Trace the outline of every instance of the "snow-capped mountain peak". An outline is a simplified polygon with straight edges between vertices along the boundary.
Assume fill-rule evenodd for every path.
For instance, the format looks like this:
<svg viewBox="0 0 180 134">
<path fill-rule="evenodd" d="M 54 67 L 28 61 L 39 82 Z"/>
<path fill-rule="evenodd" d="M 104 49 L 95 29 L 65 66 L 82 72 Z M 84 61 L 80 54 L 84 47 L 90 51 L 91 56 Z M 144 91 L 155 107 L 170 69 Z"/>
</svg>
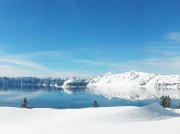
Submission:
<svg viewBox="0 0 180 134">
<path fill-rule="evenodd" d="M 157 97 L 161 96 L 163 94 L 172 95 L 176 97 L 180 97 L 180 95 L 176 94 L 175 94 L 174 90 L 176 90 L 176 93 L 177 93 L 177 90 L 180 90 L 179 88 L 180 86 L 179 75 L 164 75 L 147 73 L 141 72 L 132 71 L 128 72 L 116 74 L 109 73 L 105 75 L 98 77 L 93 78 L 88 84 L 88 88 L 92 91 L 98 94 L 100 94 L 109 97 L 109 98 L 114 97 L 119 97 L 124 98 L 130 97 L 130 99 L 132 99 L 131 97 L 140 97 L 142 98 Z"/>
<path fill-rule="evenodd" d="M 103 87 L 108 87 L 111 85 L 116 85 L 116 88 L 121 88 L 122 83 L 126 82 L 127 85 L 132 85 L 134 88 L 134 86 L 139 87 L 154 88 L 158 88 L 159 85 L 163 85 L 167 88 L 173 88 L 179 84 L 179 78 L 180 76 L 176 75 L 167 75 L 153 74 L 141 72 L 137 72 L 133 70 L 133 71 L 122 73 L 116 74 L 112 74 L 111 72 L 106 74 L 102 76 L 93 78 L 89 85 L 91 85 L 98 86 L 103 85 Z"/>
</svg>

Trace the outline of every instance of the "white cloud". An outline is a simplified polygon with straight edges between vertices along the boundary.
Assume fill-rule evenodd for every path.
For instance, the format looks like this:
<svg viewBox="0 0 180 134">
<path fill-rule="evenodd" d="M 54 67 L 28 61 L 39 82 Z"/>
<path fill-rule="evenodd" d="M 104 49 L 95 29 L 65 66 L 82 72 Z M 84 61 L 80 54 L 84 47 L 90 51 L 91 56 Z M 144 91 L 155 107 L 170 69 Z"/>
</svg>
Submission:
<svg viewBox="0 0 180 134">
<path fill-rule="evenodd" d="M 44 69 L 45 68 L 41 65 L 31 61 L 29 61 L 22 59 L 18 59 L 11 56 L 1 56 L 0 58 L 0 62 L 8 63 L 17 65 L 22 66 L 29 68 L 40 70 Z"/>
<path fill-rule="evenodd" d="M 25 58 L 28 59 L 26 58 L 30 59 L 29 58 L 44 57 L 44 58 L 51 57 L 56 57 L 61 56 L 65 53 L 61 51 L 38 51 L 34 52 L 28 53 L 16 55 L 17 58 Z"/>
<path fill-rule="evenodd" d="M 21 77 L 25 76 L 40 77 L 64 77 L 81 76 L 79 77 L 86 76 L 92 76 L 92 74 L 97 74 L 100 72 L 88 72 L 88 70 L 84 71 L 76 71 L 77 68 L 70 70 L 70 71 L 54 69 L 48 67 L 48 63 L 46 64 L 42 64 L 38 62 L 34 62 L 38 60 L 35 59 L 43 58 L 45 62 L 47 57 L 55 58 L 56 60 L 52 60 L 53 63 L 58 61 L 57 58 L 59 56 L 64 60 L 68 62 L 72 62 L 71 64 L 75 63 L 89 65 L 96 67 L 96 66 L 103 70 L 111 71 L 116 73 L 121 72 L 133 70 L 150 72 L 161 73 L 166 73 L 170 74 L 171 73 L 175 74 L 180 73 L 180 56 L 176 53 L 169 51 L 168 52 L 158 51 L 152 52 L 154 53 L 158 53 L 164 56 L 158 56 L 154 58 L 147 58 L 139 60 L 120 61 L 116 61 L 106 60 L 105 58 L 102 60 L 98 60 L 76 59 L 72 58 L 68 59 L 64 58 L 64 53 L 59 51 L 47 51 L 43 52 L 34 52 L 26 54 L 10 55 L 2 55 L 1 53 L 0 60 L 0 76 L 6 76 Z M 63 66 L 63 64 L 60 65 Z"/>
<path fill-rule="evenodd" d="M 130 61 L 129 64 L 138 68 L 141 70 L 143 70 L 158 73 L 171 74 L 179 74 L 180 72 L 179 67 L 180 69 L 180 56 L 173 56 L 175 57 L 163 58 L 151 58 L 142 60 Z"/>
<path fill-rule="evenodd" d="M 0 65 L 0 71 L 1 69 L 0 74 L 0 76 L 8 76 L 17 77 L 26 76 L 24 75 L 29 76 L 27 75 L 32 76 L 33 76 L 32 72 L 30 70 L 19 67 L 12 66 L 8 65 Z"/>
<path fill-rule="evenodd" d="M 180 32 L 170 32 L 172 33 L 168 33 L 166 36 L 166 38 L 177 42 L 180 42 Z"/>
<path fill-rule="evenodd" d="M 39 78 L 50 77 L 56 78 L 63 77 L 67 77 L 80 76 L 78 77 L 88 76 L 88 73 L 84 72 L 68 71 L 63 71 L 55 70 L 47 68 L 45 68 L 42 70 L 36 70 L 25 68 L 20 66 L 16 67 L 18 66 L 4 65 L 0 65 L 0 76 L 17 77 L 28 77 L 26 76 L 33 77 L 41 77 Z"/>
<path fill-rule="evenodd" d="M 180 56 L 172 56 L 174 57 L 158 58 L 148 58 L 140 60 L 132 60 L 124 62 L 104 62 L 100 61 L 82 60 L 77 60 L 74 62 L 78 62 L 82 64 L 87 64 L 95 66 L 109 67 L 111 71 L 119 72 L 123 72 L 132 70 L 143 71 L 153 73 L 173 74 L 179 74 L 180 72 L 179 67 L 180 69 Z"/>
<path fill-rule="evenodd" d="M 71 61 L 79 63 L 92 65 L 95 66 L 104 66 L 114 68 L 123 68 L 125 67 L 121 64 L 123 63 L 114 62 L 106 61 L 102 61 L 90 60 L 86 60 L 82 59 L 84 60 L 80 59 L 82 60 L 78 59 L 80 60 L 71 60 Z"/>
<path fill-rule="evenodd" d="M 154 49 L 152 50 L 148 50 L 147 52 L 154 55 L 154 54 L 158 54 L 160 56 L 170 57 L 178 55 L 179 54 L 175 51 L 170 50 L 158 49 Z M 177 48 L 176 49 L 177 51 Z"/>
<path fill-rule="evenodd" d="M 43 51 L 41 52 L 34 52 L 25 54 L 9 55 L 0 55 L 0 76 L 4 76 L 19 77 L 31 76 L 34 77 L 63 77 L 82 76 L 87 76 L 85 72 L 71 71 L 63 71 L 52 69 L 46 66 L 41 64 L 34 61 L 32 60 L 34 59 L 45 58 L 49 57 L 53 58 L 53 57 L 57 58 L 57 57 L 62 55 L 63 53 L 59 51 Z"/>
</svg>

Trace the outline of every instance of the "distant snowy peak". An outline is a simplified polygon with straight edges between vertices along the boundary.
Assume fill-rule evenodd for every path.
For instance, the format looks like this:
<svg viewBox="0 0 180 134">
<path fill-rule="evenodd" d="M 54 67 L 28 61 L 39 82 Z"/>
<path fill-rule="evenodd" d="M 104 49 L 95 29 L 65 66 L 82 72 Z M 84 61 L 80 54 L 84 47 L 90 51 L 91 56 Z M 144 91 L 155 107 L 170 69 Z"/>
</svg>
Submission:
<svg viewBox="0 0 180 134">
<path fill-rule="evenodd" d="M 86 88 L 86 87 L 90 88 L 94 88 L 94 87 L 106 89 L 108 88 L 111 89 L 122 90 L 139 88 L 154 89 L 180 89 L 180 76 L 178 75 L 167 75 L 153 74 L 141 72 L 138 72 L 133 70 L 133 71 L 123 73 L 115 74 L 109 72 L 101 76 L 90 78 L 80 78 L 76 77 L 64 79 L 60 78 L 53 79 L 51 78 L 45 78 L 43 79 L 31 77 L 19 77 L 15 78 L 7 77 L 0 77 L 0 86 L 12 86 L 14 85 L 19 86 L 17 85 L 24 86 L 38 86 L 40 85 L 45 86 L 66 87 L 82 87 Z"/>
<path fill-rule="evenodd" d="M 62 88 L 80 88 L 84 87 L 85 88 L 87 86 L 88 82 L 89 79 L 85 78 L 81 78 L 73 77 L 74 78 L 70 78 L 65 81 L 64 82 L 62 86 Z"/>
<path fill-rule="evenodd" d="M 163 95 L 170 95 L 170 97 L 175 98 L 180 98 L 180 76 L 178 75 L 167 75 L 153 74 L 141 72 L 131 71 L 129 72 L 128 72 L 117 74 L 108 73 L 104 75 L 92 78 L 90 82 L 89 82 L 87 86 L 90 91 L 96 94 L 106 96 L 104 97 L 111 98 L 115 97 L 133 100 L 143 99 L 154 98 L 158 98 L 162 96 Z"/>
<path fill-rule="evenodd" d="M 141 72 L 131 71 L 129 72 L 128 72 L 117 74 L 113 74 L 110 72 L 102 76 L 96 77 L 91 80 L 88 85 L 90 87 L 92 86 L 102 88 L 122 88 L 120 89 L 124 88 L 124 89 L 136 87 L 137 88 L 143 88 L 141 87 L 148 88 L 157 88 L 155 89 L 170 88 L 177 89 L 177 88 L 180 83 L 180 76 L 178 75 L 167 75 L 153 74 Z"/>
<path fill-rule="evenodd" d="M 104 76 L 108 76 L 112 75 L 112 72 L 109 72 L 103 75 Z"/>
</svg>

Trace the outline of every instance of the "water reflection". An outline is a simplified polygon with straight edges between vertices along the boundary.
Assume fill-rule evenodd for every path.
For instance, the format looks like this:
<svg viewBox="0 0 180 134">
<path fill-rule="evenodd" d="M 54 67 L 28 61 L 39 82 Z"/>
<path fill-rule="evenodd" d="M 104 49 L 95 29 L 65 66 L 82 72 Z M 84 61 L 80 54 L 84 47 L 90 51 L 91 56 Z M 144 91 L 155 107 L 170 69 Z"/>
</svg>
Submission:
<svg viewBox="0 0 180 134">
<path fill-rule="evenodd" d="M 159 98 L 164 95 L 168 95 L 172 98 L 176 99 L 180 99 L 180 90 L 176 89 L 157 89 L 151 88 L 153 89 L 149 89 L 142 87 L 144 88 L 138 88 L 122 89 L 117 89 L 107 88 L 101 89 L 93 87 L 94 88 L 89 88 L 88 91 L 97 95 L 102 95 L 108 98 L 113 98 L 115 97 L 123 99 L 128 99 L 135 100 L 144 99 Z"/>
<path fill-rule="evenodd" d="M 13 85 L 11 86 L 0 86 L 0 91 L 23 91 L 24 93 L 24 91 L 28 92 L 32 92 L 42 90 L 49 91 L 50 92 L 54 90 L 63 90 L 63 88 L 46 86 L 36 86 L 28 85 L 30 86 L 26 85 L 26 86 Z"/>
<path fill-rule="evenodd" d="M 94 99 L 98 102 L 99 106 L 120 106 L 124 105 L 143 106 L 152 103 L 156 102 L 159 103 L 159 98 L 163 95 L 170 95 L 173 99 L 173 103 L 179 103 L 180 94 L 180 90 L 159 90 L 151 89 L 151 90 L 144 88 L 127 90 L 101 89 L 96 89 L 74 88 L 66 88 L 66 89 L 54 87 L 32 86 L 6 86 L 2 87 L 1 85 L 0 90 L 0 106 L 8 106 L 21 107 L 22 102 L 23 98 L 27 98 L 30 107 L 34 107 L 33 108 L 37 107 L 58 108 L 77 108 L 92 107 Z"/>
</svg>

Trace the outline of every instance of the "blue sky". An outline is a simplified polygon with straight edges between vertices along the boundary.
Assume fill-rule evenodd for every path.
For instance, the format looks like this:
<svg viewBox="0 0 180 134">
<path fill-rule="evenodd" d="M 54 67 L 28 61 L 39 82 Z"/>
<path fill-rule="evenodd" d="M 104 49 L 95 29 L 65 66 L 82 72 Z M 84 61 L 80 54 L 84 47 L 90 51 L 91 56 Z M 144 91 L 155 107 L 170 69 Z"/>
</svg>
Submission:
<svg viewBox="0 0 180 134">
<path fill-rule="evenodd" d="M 180 74 L 180 1 L 178 0 L 25 0 L 0 0 L 0 64 L 1 76 L 18 76 L 57 77 L 80 76 L 89 76 L 100 75 L 110 71 L 114 73 L 119 73 L 133 70 L 153 73 Z"/>
</svg>

